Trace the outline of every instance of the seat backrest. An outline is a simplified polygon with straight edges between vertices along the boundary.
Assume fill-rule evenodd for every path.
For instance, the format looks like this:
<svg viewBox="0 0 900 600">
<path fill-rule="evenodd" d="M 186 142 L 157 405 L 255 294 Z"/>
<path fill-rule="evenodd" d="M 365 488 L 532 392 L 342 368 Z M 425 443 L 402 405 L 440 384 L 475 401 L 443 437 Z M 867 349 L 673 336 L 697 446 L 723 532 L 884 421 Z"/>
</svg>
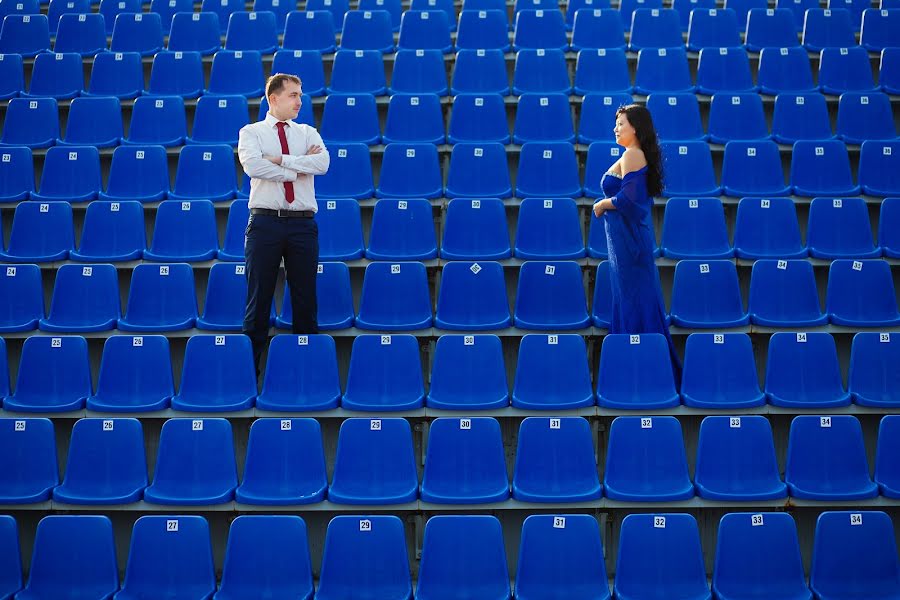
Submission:
<svg viewBox="0 0 900 600">
<path fill-rule="evenodd" d="M 747 198 L 741 200 L 738 206 L 735 229 L 734 244 L 737 255 L 744 258 L 760 258 L 805 257 L 807 253 L 806 248 L 801 242 L 799 225 L 793 201 L 789 198 L 756 199 Z"/>
<path fill-rule="evenodd" d="M 651 333 L 642 335 L 609 334 L 604 339 L 599 362 L 597 394 L 600 403 L 618 407 L 627 407 L 631 404 L 658 408 L 664 406 L 676 406 L 680 403 L 676 390 L 667 341 L 662 334 Z"/>
<path fill-rule="evenodd" d="M 20 54 L 24 57 L 32 57 L 48 50 L 50 46 L 49 22 L 46 15 L 39 15 L 7 15 L 0 26 L 0 53 L 9 54 Z"/>
<path fill-rule="evenodd" d="M 830 140 L 833 136 L 827 105 L 824 96 L 818 93 L 781 93 L 776 97 L 772 129 L 773 137 L 778 143 L 792 144 L 799 140 Z"/>
<path fill-rule="evenodd" d="M 114 419 L 86 418 L 76 422 L 72 431 L 65 474 L 62 487 L 99 502 L 122 498 L 128 496 L 139 498 L 142 491 L 148 485 L 147 464 L 144 447 L 143 430 L 139 419 L 123 418 Z M 158 373 L 163 379 L 165 373 Z"/>
<path fill-rule="evenodd" d="M 335 51 L 335 34 L 343 24 L 343 12 L 337 21 L 330 10 L 311 10 L 308 5 L 306 12 L 293 10 L 287 16 L 282 46 L 284 50 L 297 50 L 327 52 L 329 53 Z"/>
<path fill-rule="evenodd" d="M 879 11 L 868 7 L 862 12 L 862 28 L 860 42 L 865 48 L 871 51 L 880 51 L 893 45 L 893 33 L 900 23 L 900 17 L 896 6 L 893 10 L 882 7 Z"/>
<path fill-rule="evenodd" d="M 785 480 L 791 488 L 791 495 L 800 496 L 797 489 L 817 491 L 826 496 L 854 491 L 861 486 L 874 487 L 869 476 L 869 467 L 860 424 L 854 415 L 839 415 L 824 417 L 808 415 L 799 415 L 792 420 L 788 444 L 787 460 L 785 466 Z M 876 488 L 869 497 L 878 493 Z"/>
<path fill-rule="evenodd" d="M 548 335 L 536 334 L 526 334 L 520 342 L 513 391 L 513 404 L 528 408 L 573 407 L 588 406 L 594 403 L 586 350 L 583 338 L 575 334 Z"/>
<path fill-rule="evenodd" d="M 692 333 L 688 338 L 685 351 L 684 368 L 682 376 L 681 391 L 685 404 L 691 406 L 744 406 L 761 405 L 765 401 L 760 389 L 755 358 L 749 336 L 744 333 L 725 334 L 703 333 Z"/>
<path fill-rule="evenodd" d="M 760 51 L 759 65 L 757 81 L 762 93 L 779 95 L 783 92 L 809 92 L 815 90 L 807 51 L 799 46 L 765 46 Z M 789 14 L 785 17 L 793 19 Z"/>
<path fill-rule="evenodd" d="M 579 9 L 585 11 L 579 16 L 579 11 L 575 11 L 572 27 L 572 48 L 576 51 L 601 49 L 599 48 L 620 49 L 625 49 L 624 25 L 618 11 L 607 8 Z M 571 6 L 566 15 L 567 21 L 570 17 Z"/>
<path fill-rule="evenodd" d="M 156 54 L 153 60 L 148 88 L 149 96 L 180 96 L 185 99 L 196 98 L 202 93 L 205 87 L 201 55 L 198 51 L 164 51 Z"/>
<path fill-rule="evenodd" d="M 123 135 L 122 116 L 119 98 L 107 97 L 80 97 L 72 100 L 70 106 L 65 139 L 66 144 L 80 144 L 100 147 L 117 146 Z"/>
<path fill-rule="evenodd" d="M 60 134 L 58 109 L 56 100 L 52 98 L 14 98 L 9 101 L 4 121 L 4 127 L 0 139 L 4 145 L 23 145 L 33 148 L 44 148 L 54 145 Z"/>
<path fill-rule="evenodd" d="M 34 60 L 32 75 L 28 92 L 30 97 L 52 97 L 60 100 L 73 98 L 79 95 L 84 89 L 84 80 L 81 56 L 76 52 L 70 52 L 45 53 L 38 55 Z"/>
<path fill-rule="evenodd" d="M 34 203 L 21 203 L 16 206 L 6 254 L 11 257 L 37 261 L 64 260 L 74 246 L 74 236 L 73 215 L 71 205 L 66 202 L 38 202 Z"/>
<path fill-rule="evenodd" d="M 566 51 L 569 46 L 566 34 L 565 22 L 562 12 L 555 6 L 546 9 L 540 8 L 517 11 L 514 32 L 514 49 L 537 48 L 558 48 Z"/>
<path fill-rule="evenodd" d="M 143 70 L 141 64 L 141 55 L 137 52 L 111 52 L 109 53 L 102 53 L 95 57 L 92 67 L 87 93 L 94 96 L 113 96 L 121 100 L 134 99 L 144 92 Z"/>
<path fill-rule="evenodd" d="M 699 104 L 694 94 L 682 93 L 680 94 L 651 94 L 647 100 L 647 108 L 651 113 L 660 141 L 682 141 L 702 139 L 706 138 L 700 118 Z"/>
<path fill-rule="evenodd" d="M 445 53 L 450 52 L 453 48 L 450 35 L 451 26 L 448 14 L 442 10 L 408 10 L 402 14 L 398 44 L 398 48 L 415 49 L 438 49 Z"/>
<path fill-rule="evenodd" d="M 270 343 L 263 388 L 258 404 L 270 397 L 286 397 L 303 405 L 306 399 L 321 400 L 336 406 L 341 393 L 334 339 L 329 336 L 320 335 L 308 336 L 276 335 Z"/>
<path fill-rule="evenodd" d="M 162 335 L 149 335 L 145 336 L 112 336 L 105 341 L 98 379 L 96 398 L 108 404 L 126 406 L 133 403 L 140 406 L 149 402 L 158 404 L 168 400 L 174 393 L 173 375 L 168 338 Z"/>
<path fill-rule="evenodd" d="M 113 329 L 116 321 L 121 315 L 118 276 L 115 266 L 108 264 L 100 264 L 87 266 L 70 263 L 60 266 L 56 276 L 47 322 L 57 330 L 94 330 L 98 328 L 102 330 Z"/>
<path fill-rule="evenodd" d="M 477 260 L 500 259 L 509 257 L 511 253 L 505 211 L 502 201 L 498 199 L 471 200 L 462 198 L 453 200 L 448 204 L 440 253 L 442 258 L 448 259 Z"/>
<path fill-rule="evenodd" d="M 537 261 L 528 261 L 520 268 L 515 308 L 515 325 L 527 329 L 575 329 L 586 326 L 589 321 L 581 271 L 576 262 L 567 261 L 551 262 Z"/>
<path fill-rule="evenodd" d="M 722 182 L 725 193 L 732 196 L 742 196 L 747 195 L 768 197 L 786 195 L 790 189 L 785 183 L 780 154 L 777 144 L 769 140 L 760 140 L 756 141 L 727 141 L 723 165 Z"/>
<path fill-rule="evenodd" d="M 463 93 L 455 97 L 449 124 L 449 140 L 455 144 L 462 142 L 497 142 L 503 144 L 509 143 L 510 137 L 509 127 L 507 123 L 503 97 L 499 94 L 481 94 Z"/>
<path fill-rule="evenodd" d="M 436 146 L 432 144 L 414 143 L 392 143 L 385 147 L 376 195 L 380 198 L 437 198 L 443 196 L 443 185 L 439 157 Z"/>
<path fill-rule="evenodd" d="M 344 16 L 341 37 L 341 48 L 345 50 L 376 50 L 382 52 L 390 52 L 394 49 L 392 29 L 393 25 L 390 13 L 386 10 L 375 10 L 361 9 L 353 11 L 348 11 Z"/>
<path fill-rule="evenodd" d="M 802 43 L 809 51 L 820 51 L 825 48 L 832 47 L 849 47 L 855 45 L 856 40 L 855 31 L 858 27 L 854 27 L 850 11 L 842 8 L 830 8 L 826 9 L 812 8 L 806 12 L 802 37 Z"/>
<path fill-rule="evenodd" d="M 3 559 L 0 563 L 0 593 L 11 595 L 20 590 L 22 586 L 22 573 L 19 538 L 16 520 L 11 516 L 3 514 L 0 518 L 0 548 Z"/>
<path fill-rule="evenodd" d="M 900 401 L 900 375 L 893 366 L 900 357 L 900 336 L 890 333 L 860 332 L 854 335 L 850 361 L 848 389 L 853 396 L 856 403 L 862 405 L 892 405 Z"/>
<path fill-rule="evenodd" d="M 513 77 L 513 93 L 520 95 L 527 92 L 542 93 L 556 92 L 570 94 L 572 87 L 566 67 L 564 51 L 557 49 L 526 49 L 517 51 Z"/>
<path fill-rule="evenodd" d="M 41 177 L 40 194 L 32 194 L 32 199 L 51 200 L 64 200 L 72 202 L 88 201 L 96 198 L 101 188 L 101 179 L 99 153 L 98 148 L 91 146 L 57 146 L 48 149 Z"/>
<path fill-rule="evenodd" d="M 167 47 L 171 51 L 193 51 L 207 56 L 216 52 L 221 48 L 220 35 L 227 29 L 227 15 L 222 21 L 222 16 L 227 14 L 209 6 L 210 11 L 195 13 L 175 13 L 173 17 Z M 237 2 L 226 0 L 222 8 L 227 12 L 230 5 Z M 214 4 L 207 0 L 208 5 Z"/>
<path fill-rule="evenodd" d="M 844 389 L 834 338 L 829 333 L 821 332 L 798 333 L 786 332 L 777 332 L 770 338 L 765 387 L 767 394 L 776 395 L 783 398 L 814 400 L 819 399 L 826 400 L 842 394 Z"/>
<path fill-rule="evenodd" d="M 716 198 L 672 198 L 667 201 L 664 217 L 661 248 L 664 254 L 673 258 L 708 257 L 717 257 L 730 256 L 732 252 L 725 221 L 724 209 L 720 200 Z"/>
<path fill-rule="evenodd" d="M 32 502 L 48 500 L 52 489 L 59 484 L 59 473 L 57 462 L 56 440 L 52 420 L 43 418 L 32 418 L 24 419 L 2 418 L 0 422 L 0 449 L 9 462 L 0 478 L 0 496 L 5 504 L 17 504 L 23 501 Z"/>
<path fill-rule="evenodd" d="M 419 198 L 407 200 L 382 200 L 377 203 L 373 215 L 368 248 L 365 254 L 374 260 L 425 260 L 437 257 L 437 247 L 431 205 L 427 200 Z"/>
<path fill-rule="evenodd" d="M 0 327 L 4 331 L 26 331 L 36 328 L 39 320 L 44 317 L 44 304 L 42 279 L 40 267 L 34 264 L 5 266 L 5 276 L 0 277 L 0 290 L 2 294 L 3 301 L 0 305 Z"/>
<path fill-rule="evenodd" d="M 390 99 L 385 127 L 384 142 L 417 143 L 422 142 L 441 144 L 445 143 L 445 129 L 440 99 L 436 94 L 411 95 L 395 93 Z"/>
<path fill-rule="evenodd" d="M 680 92 L 690 92 L 694 90 L 684 48 L 646 48 L 638 52 L 638 65 L 634 83 L 635 93 L 648 94 L 655 92 L 675 93 Z"/>
<path fill-rule="evenodd" d="M 836 199 L 824 198 L 816 198 L 811 202 L 807 232 L 807 243 L 813 256 L 821 258 L 870 257 L 876 254 L 867 207 L 861 198 Z"/>
<path fill-rule="evenodd" d="M 206 488 L 229 487 L 233 490 L 237 485 L 237 476 L 231 424 L 227 419 L 217 418 L 192 419 L 187 418 L 176 418 L 165 421 L 161 430 L 153 482 L 153 486 L 162 485 L 169 489 L 182 488 L 187 496 L 193 493 L 202 494 Z M 126 573 L 125 587 L 129 586 Z"/>
<path fill-rule="evenodd" d="M 283 30 L 286 12 L 279 12 L 278 17 L 274 12 L 270 12 L 272 6 L 269 10 L 261 12 L 250 12 L 238 11 L 231 14 L 229 18 L 225 47 L 228 50 L 243 51 L 256 51 L 266 54 L 272 54 L 278 46 L 278 29 Z"/>
<path fill-rule="evenodd" d="M 721 93 L 714 95 L 710 105 L 709 128 L 710 140 L 716 143 L 727 143 L 731 141 L 761 141 L 768 140 L 770 136 L 761 97 L 757 94 L 751 92 L 738 94 Z"/>
<path fill-rule="evenodd" d="M 746 51 L 740 48 L 702 48 L 700 51 L 696 81 L 698 92 L 713 95 L 719 92 L 741 93 L 746 92 L 755 92 L 756 88 L 751 75 L 749 60 Z"/>
<path fill-rule="evenodd" d="M 224 95 L 241 95 L 245 97 L 257 97 L 263 95 L 264 89 L 262 84 L 263 78 L 262 58 L 260 52 L 255 50 L 223 50 L 216 53 L 213 61 L 208 90 L 209 94 Z"/>
<path fill-rule="evenodd" d="M 885 142 L 872 140 L 863 142 L 861 147 L 859 171 L 859 181 L 864 193 L 877 196 L 892 196 L 900 193 L 900 173 L 897 168 L 900 163 L 900 144 L 896 141 L 889 141 Z"/>
<path fill-rule="evenodd" d="M 528 198 L 521 201 L 516 233 L 515 256 L 526 259 L 563 259 L 580 258 L 585 256 L 584 241 L 575 201 L 569 198 L 547 199 Z"/>
<path fill-rule="evenodd" d="M 125 317 L 129 323 L 136 327 L 145 326 L 151 327 L 172 325 L 187 322 L 191 326 L 197 315 L 197 302 L 192 268 L 188 264 L 178 263 L 164 265 L 142 264 L 135 267 L 132 277 Z"/>
<path fill-rule="evenodd" d="M 110 51 L 117 52 L 134 51 L 149 56 L 160 50 L 163 45 L 163 33 L 161 16 L 155 13 L 145 13 L 139 12 L 134 14 L 126 14 L 120 15 L 115 18 L 110 45 Z"/>
<path fill-rule="evenodd" d="M 665 8 L 637 8 L 632 15 L 631 22 L 631 35 L 629 48 L 633 51 L 639 51 L 645 48 L 675 48 L 684 46 L 680 24 L 680 14 L 673 9 Z"/>
<path fill-rule="evenodd" d="M 155 260 L 204 260 L 213 257 L 218 247 L 218 240 L 215 223 L 215 208 L 211 202 L 204 200 L 194 200 L 182 202 L 165 202 L 160 205 L 157 212 L 152 241 L 149 250 Z"/>
<path fill-rule="evenodd" d="M 844 323 L 860 326 L 865 323 L 871 323 L 867 326 L 888 325 L 900 322 L 892 277 L 888 263 L 884 261 L 868 261 L 836 260 L 831 265 L 826 296 L 826 310 L 832 322 L 837 324 Z"/>
<path fill-rule="evenodd" d="M 488 49 L 505 51 L 510 48 L 508 33 L 508 18 L 505 10 L 492 9 L 488 10 L 473 10 L 468 8 L 460 12 L 456 47 L 460 50 L 465 49 Z"/>
<path fill-rule="evenodd" d="M 107 32 L 105 18 L 102 14 L 93 13 L 85 14 L 63 14 L 59 21 L 58 29 L 54 44 L 54 51 L 58 53 L 62 52 L 79 54 L 83 56 L 93 56 L 107 49 Z"/>
<path fill-rule="evenodd" d="M 365 199 L 373 197 L 374 193 L 374 186 L 369 148 L 364 144 L 359 143 L 329 144 L 330 165 L 327 174 L 317 177 L 315 184 L 317 197 L 326 198 L 342 198 Z"/>
<path fill-rule="evenodd" d="M 206 199 L 216 202 L 232 199 L 236 192 L 236 173 L 233 177 L 234 167 L 234 149 L 226 144 L 203 145 L 189 145 L 182 148 L 180 152 L 173 191 L 169 198 L 181 200 Z"/>
<path fill-rule="evenodd" d="M 664 158 L 666 171 L 665 187 L 663 195 L 668 196 L 676 196 L 681 195 L 695 197 L 701 195 L 719 195 L 719 188 L 716 179 L 716 174 L 713 166 L 711 152 L 707 143 L 702 141 L 687 141 L 685 142 L 670 142 L 661 144 L 661 152 Z"/>
<path fill-rule="evenodd" d="M 700 51 L 704 48 L 733 48 L 741 45 L 741 38 L 740 34 L 745 28 L 745 23 L 738 22 L 737 13 L 732 9 L 728 8 L 720 10 L 715 8 L 704 9 L 700 8 L 695 12 L 691 11 L 688 30 L 688 48 Z"/>
<path fill-rule="evenodd" d="M 395 56 L 394 65 L 390 89 L 392 93 L 413 94 L 436 94 L 443 97 L 448 94 L 447 76 L 444 66 L 443 53 L 439 50 L 434 49 L 430 50 L 418 49 L 412 50 L 400 49 Z"/>
<path fill-rule="evenodd" d="M 232 335 L 194 335 L 188 340 L 185 352 L 180 387 L 178 396 L 195 405 L 209 405 L 214 408 L 218 404 L 229 404 L 255 398 L 257 391 L 255 374 L 252 361 L 252 349 L 250 340 L 247 336 L 236 334 Z"/>
<path fill-rule="evenodd" d="M 515 195 L 520 198 L 533 197 L 564 197 L 573 198 L 581 196 L 582 190 L 579 178 L 577 161 L 573 146 L 567 142 L 526 142 L 521 148 L 516 179 Z"/>
<path fill-rule="evenodd" d="M 27 199 L 29 193 L 34 191 L 34 176 L 32 152 L 28 147 L 4 147 L 0 153 L 0 202 L 14 202 Z"/>
<path fill-rule="evenodd" d="M 226 144 L 235 145 L 238 138 L 236 133 L 245 125 L 249 123 L 249 115 L 247 99 L 243 95 L 234 94 L 223 96 L 206 95 L 198 99 L 190 142 L 201 144 Z M 232 83 L 238 81 L 240 77 L 233 77 Z"/>
<path fill-rule="evenodd" d="M 509 405 L 509 397 L 504 360 L 500 340 L 497 336 L 484 334 L 472 336 L 449 334 L 438 337 L 432 366 L 429 392 L 426 402 L 427 406 L 434 408 L 500 408 Z"/>
<path fill-rule="evenodd" d="M 320 260 L 351 260 L 362 257 L 364 253 L 364 245 L 359 203 L 352 199 L 339 199 L 337 200 L 328 200 L 320 204 L 316 219 L 319 229 L 319 254 Z M 235 236 L 239 236 L 240 247 L 243 251 L 243 234 L 246 218 L 241 222 L 234 226 L 240 230 L 236 231 Z"/>
<path fill-rule="evenodd" d="M 345 50 L 341 49 L 335 54 L 329 91 L 337 93 L 367 93 L 375 95 L 383 95 L 386 90 L 386 83 L 381 52 L 376 50 Z"/>
<path fill-rule="evenodd" d="M 451 94 L 470 93 L 498 93 L 504 95 L 509 95 L 510 87 L 502 49 L 472 49 L 462 48 L 458 53 L 452 76 Z"/>
<path fill-rule="evenodd" d="M 376 144 L 380 141 L 381 135 L 375 99 L 372 94 L 331 94 L 326 99 L 322 117 L 320 132 L 323 139 L 329 142 Z"/>
<path fill-rule="evenodd" d="M 787 489 L 781 482 L 771 427 L 767 419 L 758 415 L 746 415 L 739 417 L 709 416 L 701 422 L 694 479 L 701 495 L 722 498 L 760 497 L 769 492 L 769 496 L 784 497 Z"/>
<path fill-rule="evenodd" d="M 889 96 L 883 93 L 847 92 L 841 95 L 838 111 L 836 131 L 837 135 L 848 143 L 862 143 L 868 140 L 878 140 L 893 141 L 897 138 Z"/>
<path fill-rule="evenodd" d="M 389 407 L 404 404 L 421 404 L 424 396 L 424 387 L 418 345 L 415 337 L 410 335 L 388 335 L 384 336 L 365 334 L 354 339 L 344 397 L 344 405 L 356 403 L 361 405 Z"/>
</svg>

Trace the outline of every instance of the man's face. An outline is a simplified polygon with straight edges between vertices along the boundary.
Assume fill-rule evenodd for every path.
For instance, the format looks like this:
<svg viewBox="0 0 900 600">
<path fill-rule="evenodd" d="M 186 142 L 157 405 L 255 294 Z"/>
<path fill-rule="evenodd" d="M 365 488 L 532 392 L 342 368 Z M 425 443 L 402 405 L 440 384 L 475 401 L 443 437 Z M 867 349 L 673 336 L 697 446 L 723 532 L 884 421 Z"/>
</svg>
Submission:
<svg viewBox="0 0 900 600">
<path fill-rule="evenodd" d="M 280 91 L 272 94 L 268 97 L 271 113 L 279 120 L 288 120 L 297 118 L 302 102 L 301 103 L 302 90 L 300 85 L 291 81 L 286 81 Z"/>
</svg>

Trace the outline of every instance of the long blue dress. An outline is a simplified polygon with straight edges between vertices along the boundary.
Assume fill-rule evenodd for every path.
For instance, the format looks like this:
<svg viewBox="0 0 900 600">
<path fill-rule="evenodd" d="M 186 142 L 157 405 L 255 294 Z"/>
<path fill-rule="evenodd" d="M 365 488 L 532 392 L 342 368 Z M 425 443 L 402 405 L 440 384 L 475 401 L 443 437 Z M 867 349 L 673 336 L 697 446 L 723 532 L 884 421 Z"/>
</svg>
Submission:
<svg viewBox="0 0 900 600">
<path fill-rule="evenodd" d="M 600 183 L 605 196 L 611 200 L 616 209 L 605 212 L 605 230 L 608 248 L 612 298 L 612 314 L 610 322 L 610 333 L 640 334 L 645 333 L 661 333 L 667 338 L 676 385 L 681 383 L 681 361 L 676 351 L 667 325 L 665 307 L 659 276 L 654 257 L 654 230 L 651 218 L 652 200 L 647 191 L 646 167 L 629 173 L 621 178 L 612 173 L 606 173 Z"/>
</svg>

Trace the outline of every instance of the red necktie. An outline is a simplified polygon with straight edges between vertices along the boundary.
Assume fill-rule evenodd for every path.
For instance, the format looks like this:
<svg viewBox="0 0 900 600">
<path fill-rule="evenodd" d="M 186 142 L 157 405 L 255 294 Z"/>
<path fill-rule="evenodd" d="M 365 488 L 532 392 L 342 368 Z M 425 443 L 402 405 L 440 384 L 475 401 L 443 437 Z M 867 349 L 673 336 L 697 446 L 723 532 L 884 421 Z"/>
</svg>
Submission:
<svg viewBox="0 0 900 600">
<path fill-rule="evenodd" d="M 277 122 L 278 135 L 280 142 L 283 155 L 286 155 L 290 154 L 285 132 L 286 122 Z M 292 182 L 284 182 L 285 199 L 289 205 L 294 201 L 294 191 Z"/>
</svg>

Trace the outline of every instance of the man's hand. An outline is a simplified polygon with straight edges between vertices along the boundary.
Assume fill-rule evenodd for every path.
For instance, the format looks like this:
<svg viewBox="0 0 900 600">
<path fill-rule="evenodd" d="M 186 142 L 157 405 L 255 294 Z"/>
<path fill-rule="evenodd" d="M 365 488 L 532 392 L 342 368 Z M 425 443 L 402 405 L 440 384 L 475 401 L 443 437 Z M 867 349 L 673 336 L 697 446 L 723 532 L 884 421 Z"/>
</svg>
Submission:
<svg viewBox="0 0 900 600">
<path fill-rule="evenodd" d="M 276 165 L 281 165 L 282 163 L 282 158 L 281 154 L 276 156 L 265 156 L 263 157 Z"/>
<path fill-rule="evenodd" d="M 306 155 L 313 155 L 320 154 L 323 150 L 321 146 L 316 145 L 312 145 L 307 151 Z"/>
</svg>

